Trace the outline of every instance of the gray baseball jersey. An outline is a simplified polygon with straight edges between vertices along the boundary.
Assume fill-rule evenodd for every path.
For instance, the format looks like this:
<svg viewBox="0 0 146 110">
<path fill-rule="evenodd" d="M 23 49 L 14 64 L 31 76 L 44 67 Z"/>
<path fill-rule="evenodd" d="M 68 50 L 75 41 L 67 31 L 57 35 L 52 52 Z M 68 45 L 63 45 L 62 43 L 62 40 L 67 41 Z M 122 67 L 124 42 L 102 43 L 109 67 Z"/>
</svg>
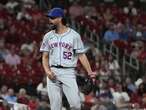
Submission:
<svg viewBox="0 0 146 110">
<path fill-rule="evenodd" d="M 77 32 L 70 28 L 68 28 L 68 31 L 62 34 L 58 34 L 53 30 L 45 34 L 45 36 L 44 36 L 40 50 L 41 52 L 45 51 L 49 52 L 49 63 L 50 67 L 52 65 L 60 65 L 66 67 L 76 67 L 77 61 L 78 58 L 77 53 L 84 53 L 85 51 L 83 43 L 80 36 Z"/>
<path fill-rule="evenodd" d="M 49 53 L 49 64 L 51 67 L 52 65 L 51 70 L 56 76 L 56 79 L 54 80 L 50 80 L 47 76 L 47 85 L 49 98 L 50 100 L 51 110 L 61 110 L 62 104 L 62 91 L 61 93 L 62 89 L 67 98 L 71 108 L 71 110 L 80 110 L 80 106 L 81 106 L 78 87 L 76 82 L 75 75 L 76 72 L 74 68 L 68 68 L 68 69 L 52 67 L 55 65 L 56 66 L 60 65 L 66 67 L 76 67 L 78 58 L 78 53 L 84 53 L 85 51 L 80 35 L 72 29 L 70 28 L 69 27 L 66 33 L 60 34 L 55 33 L 53 30 L 45 34 L 40 50 L 42 52 L 46 51 L 47 52 Z"/>
</svg>

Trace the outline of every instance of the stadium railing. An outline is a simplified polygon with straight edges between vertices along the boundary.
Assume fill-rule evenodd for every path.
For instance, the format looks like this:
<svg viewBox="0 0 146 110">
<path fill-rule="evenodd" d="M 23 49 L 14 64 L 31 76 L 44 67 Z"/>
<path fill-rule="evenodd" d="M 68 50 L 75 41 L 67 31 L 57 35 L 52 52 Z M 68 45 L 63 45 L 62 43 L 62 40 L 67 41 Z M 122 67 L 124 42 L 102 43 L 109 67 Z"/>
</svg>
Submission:
<svg viewBox="0 0 146 110">
<path fill-rule="evenodd" d="M 125 77 L 128 76 L 130 76 L 133 80 L 137 80 L 135 79 L 137 78 L 139 73 L 138 74 L 140 67 L 140 62 L 138 61 L 139 60 L 129 55 L 124 55 L 123 58 L 123 64 L 122 69 L 123 67 L 123 73 Z"/>
<path fill-rule="evenodd" d="M 82 24 L 82 22 L 78 23 L 80 22 L 75 22 L 74 20 L 70 20 L 71 27 L 72 25 L 73 27 L 73 28 L 77 30 L 84 38 L 90 40 L 90 41 L 95 43 L 100 50 L 104 53 L 109 53 L 113 55 L 113 57 L 117 59 L 121 65 L 122 73 L 123 77 L 129 76 L 134 80 L 135 80 L 139 77 L 143 76 L 145 73 L 145 68 L 144 64 L 139 61 L 138 59 L 134 58 L 133 57 L 129 55 L 125 55 L 125 54 L 121 56 L 120 49 L 112 43 L 110 44 L 105 43 L 101 40 L 99 39 L 98 35 L 99 34 L 95 32 L 90 30 L 88 26 Z"/>
</svg>

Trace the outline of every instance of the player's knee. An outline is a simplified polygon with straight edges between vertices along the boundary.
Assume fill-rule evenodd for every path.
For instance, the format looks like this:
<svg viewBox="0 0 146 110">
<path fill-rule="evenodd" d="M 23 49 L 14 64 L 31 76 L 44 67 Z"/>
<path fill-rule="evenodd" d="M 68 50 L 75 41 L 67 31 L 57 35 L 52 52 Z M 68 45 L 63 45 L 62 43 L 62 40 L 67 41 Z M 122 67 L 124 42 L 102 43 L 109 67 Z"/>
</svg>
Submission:
<svg viewBox="0 0 146 110">
<path fill-rule="evenodd" d="M 72 109 L 70 110 L 80 110 L 81 108 L 81 103 L 79 102 L 80 103 L 74 102 L 76 103 L 72 104 L 70 108 Z"/>
</svg>

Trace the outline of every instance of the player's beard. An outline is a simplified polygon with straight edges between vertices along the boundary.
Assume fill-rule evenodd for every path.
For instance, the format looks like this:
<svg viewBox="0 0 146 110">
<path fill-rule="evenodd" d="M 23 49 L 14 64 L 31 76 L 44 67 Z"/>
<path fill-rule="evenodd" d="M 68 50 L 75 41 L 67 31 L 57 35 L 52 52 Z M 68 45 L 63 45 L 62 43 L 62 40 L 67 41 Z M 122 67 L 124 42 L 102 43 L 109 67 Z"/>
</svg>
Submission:
<svg viewBox="0 0 146 110">
<path fill-rule="evenodd" d="M 56 30 L 57 28 L 57 26 L 55 24 L 51 23 L 49 25 L 49 30 Z"/>
</svg>

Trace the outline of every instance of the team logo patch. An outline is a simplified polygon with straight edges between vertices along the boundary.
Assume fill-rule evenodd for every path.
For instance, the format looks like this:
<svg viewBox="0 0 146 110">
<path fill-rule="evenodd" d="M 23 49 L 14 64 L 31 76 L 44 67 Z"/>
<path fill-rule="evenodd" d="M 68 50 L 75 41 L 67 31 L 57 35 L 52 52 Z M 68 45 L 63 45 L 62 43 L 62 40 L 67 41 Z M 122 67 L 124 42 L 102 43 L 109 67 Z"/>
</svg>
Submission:
<svg viewBox="0 0 146 110">
<path fill-rule="evenodd" d="M 46 46 L 46 44 L 44 43 L 42 43 L 42 48 L 45 48 Z"/>
</svg>

